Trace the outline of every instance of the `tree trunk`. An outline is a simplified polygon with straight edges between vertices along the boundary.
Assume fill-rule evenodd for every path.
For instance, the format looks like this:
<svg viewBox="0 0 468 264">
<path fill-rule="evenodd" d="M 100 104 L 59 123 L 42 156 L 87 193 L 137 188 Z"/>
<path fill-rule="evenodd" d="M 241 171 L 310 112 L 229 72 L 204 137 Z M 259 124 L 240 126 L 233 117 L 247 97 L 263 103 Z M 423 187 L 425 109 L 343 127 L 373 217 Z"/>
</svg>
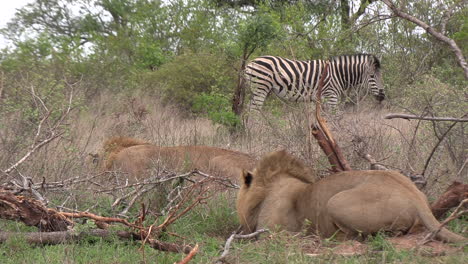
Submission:
<svg viewBox="0 0 468 264">
<path fill-rule="evenodd" d="M 238 80 L 236 89 L 234 92 L 232 110 L 238 117 L 242 114 L 244 105 L 245 95 L 245 80 L 243 74 L 244 71 L 246 66 L 246 59 L 244 54 L 238 76 Z"/>
</svg>

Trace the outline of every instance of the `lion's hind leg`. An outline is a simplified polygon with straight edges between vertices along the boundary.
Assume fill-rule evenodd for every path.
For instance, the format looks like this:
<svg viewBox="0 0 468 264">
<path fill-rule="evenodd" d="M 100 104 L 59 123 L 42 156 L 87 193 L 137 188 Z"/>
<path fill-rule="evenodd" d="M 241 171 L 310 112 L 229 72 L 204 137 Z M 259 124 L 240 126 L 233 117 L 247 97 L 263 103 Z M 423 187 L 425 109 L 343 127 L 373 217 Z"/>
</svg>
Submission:
<svg viewBox="0 0 468 264">
<path fill-rule="evenodd" d="M 363 186 L 340 192 L 332 197 L 327 204 L 327 211 L 333 222 L 337 227 L 351 238 L 362 235 L 366 236 L 381 231 L 405 232 L 414 225 L 414 221 L 415 217 L 409 213 L 410 202 L 400 198 L 402 194 L 397 192 L 383 192 L 378 188 L 372 188 L 369 186 Z"/>
</svg>

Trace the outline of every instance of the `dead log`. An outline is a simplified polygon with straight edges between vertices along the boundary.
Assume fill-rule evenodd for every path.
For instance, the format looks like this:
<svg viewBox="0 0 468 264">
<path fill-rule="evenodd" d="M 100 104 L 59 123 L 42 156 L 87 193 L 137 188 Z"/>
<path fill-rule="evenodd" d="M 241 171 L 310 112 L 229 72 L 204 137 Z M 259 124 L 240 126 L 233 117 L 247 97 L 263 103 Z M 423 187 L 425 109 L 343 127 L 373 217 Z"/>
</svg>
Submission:
<svg viewBox="0 0 468 264">
<path fill-rule="evenodd" d="M 327 62 L 322 73 L 318 86 L 316 97 L 316 108 L 315 115 L 317 123 L 313 126 L 311 132 L 312 134 L 327 157 L 332 168 L 331 170 L 334 172 L 344 171 L 348 170 L 352 170 L 349 164 L 345 158 L 340 148 L 334 139 L 328 127 L 325 119 L 321 115 L 321 98 L 322 90 L 325 78 L 328 74 L 329 62 Z"/>
<path fill-rule="evenodd" d="M 30 244 L 51 245 L 67 243 L 79 241 L 91 236 L 105 238 L 116 236 L 122 239 L 139 240 L 141 239 L 140 235 L 133 232 L 125 231 L 114 231 L 98 229 L 80 232 L 79 233 L 71 230 L 67 231 L 51 232 L 0 232 L 0 244 L 14 237 L 23 237 Z M 162 242 L 154 239 L 149 239 L 147 244 L 151 247 L 158 250 L 177 253 L 183 253 L 188 254 L 192 249 L 192 247 L 188 245 L 178 245 L 178 244 Z"/>
<path fill-rule="evenodd" d="M 432 212 L 436 218 L 440 220 L 444 216 L 446 212 L 453 208 L 457 207 L 463 200 L 468 199 L 468 184 L 464 184 L 456 181 L 450 185 L 444 193 L 440 196 L 438 200 L 431 204 L 431 208 Z"/>
<path fill-rule="evenodd" d="M 10 220 L 19 221 L 29 226 L 35 226 L 41 231 L 45 232 L 60 231 L 65 231 L 73 226 L 73 222 L 53 209 L 47 208 L 40 202 L 34 199 L 22 196 L 17 196 L 8 191 L 0 190 L 0 218 Z"/>
</svg>

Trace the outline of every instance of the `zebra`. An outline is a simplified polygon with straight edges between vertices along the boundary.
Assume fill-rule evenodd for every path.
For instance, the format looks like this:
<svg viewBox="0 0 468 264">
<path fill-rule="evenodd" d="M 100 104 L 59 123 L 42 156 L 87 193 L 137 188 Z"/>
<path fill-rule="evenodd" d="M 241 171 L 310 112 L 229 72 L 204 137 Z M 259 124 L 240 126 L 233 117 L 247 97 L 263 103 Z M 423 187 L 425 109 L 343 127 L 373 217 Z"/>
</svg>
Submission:
<svg viewBox="0 0 468 264">
<path fill-rule="evenodd" d="M 250 82 L 250 86 L 253 93 L 249 107 L 249 111 L 261 109 L 267 96 L 273 91 L 279 98 L 287 101 L 300 102 L 312 101 L 315 97 L 321 74 L 324 69 L 327 60 L 315 60 L 307 61 L 293 60 L 275 56 L 262 56 L 253 60 L 246 65 L 245 74 L 245 79 Z M 384 90 L 380 67 L 380 61 L 374 55 L 368 54 L 358 54 L 356 55 L 345 55 L 334 57 L 329 60 L 329 64 L 328 73 L 324 80 L 322 91 L 322 98 L 326 99 L 325 103 L 332 108 L 336 107 L 339 98 L 344 94 L 345 90 L 361 85 L 365 89 L 370 90 L 379 102 L 385 99 L 385 95 Z"/>
</svg>

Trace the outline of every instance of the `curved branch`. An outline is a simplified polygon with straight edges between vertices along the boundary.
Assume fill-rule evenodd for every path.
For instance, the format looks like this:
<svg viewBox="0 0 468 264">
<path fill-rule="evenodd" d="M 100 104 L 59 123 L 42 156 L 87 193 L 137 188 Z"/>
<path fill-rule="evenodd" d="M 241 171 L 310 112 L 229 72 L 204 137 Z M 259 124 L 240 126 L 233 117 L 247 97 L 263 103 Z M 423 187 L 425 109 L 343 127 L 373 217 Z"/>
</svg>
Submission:
<svg viewBox="0 0 468 264">
<path fill-rule="evenodd" d="M 427 169 L 430 162 L 430 161 L 435 153 L 435 152 L 438 147 L 442 142 L 448 133 L 457 123 L 458 122 L 454 122 L 444 133 L 439 139 L 439 140 L 436 145 L 435 145 L 428 158 L 426 161 L 424 168 L 421 174 L 424 175 Z"/>
<path fill-rule="evenodd" d="M 449 45 L 452 50 L 455 54 L 458 60 L 459 65 L 461 66 L 464 71 L 465 79 L 468 79 L 468 65 L 466 61 L 462 51 L 458 46 L 454 40 L 437 31 L 432 27 L 419 19 L 406 13 L 400 9 L 395 6 L 390 0 L 382 0 L 383 3 L 389 7 L 394 14 L 417 25 L 421 27 L 429 34 L 433 36 L 437 39 Z"/>
</svg>

